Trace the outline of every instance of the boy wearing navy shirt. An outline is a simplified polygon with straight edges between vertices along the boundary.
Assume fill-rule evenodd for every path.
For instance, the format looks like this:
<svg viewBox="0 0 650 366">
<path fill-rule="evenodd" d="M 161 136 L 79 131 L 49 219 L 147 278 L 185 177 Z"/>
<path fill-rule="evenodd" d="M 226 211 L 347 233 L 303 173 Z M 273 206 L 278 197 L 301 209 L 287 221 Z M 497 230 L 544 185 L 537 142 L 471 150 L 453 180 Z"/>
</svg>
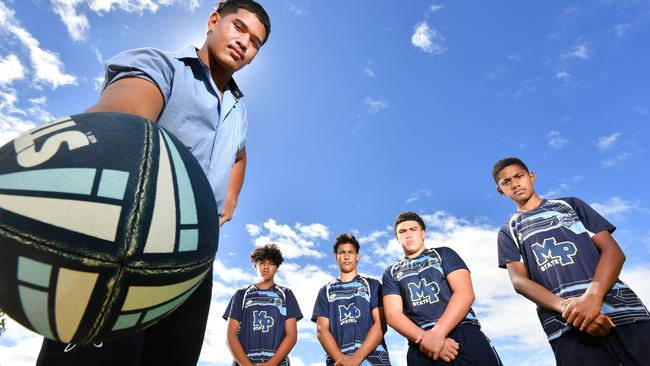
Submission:
<svg viewBox="0 0 650 366">
<path fill-rule="evenodd" d="M 327 354 L 326 364 L 340 366 L 360 365 L 385 366 L 390 366 L 389 355 L 383 338 L 386 328 L 383 316 L 381 293 L 381 285 L 378 280 L 360 275 L 357 271 L 357 265 L 360 259 L 359 252 L 360 246 L 357 240 L 352 234 L 344 233 L 336 237 L 333 249 L 336 261 L 339 268 L 339 278 L 327 284 L 320 289 L 314 308 L 312 320 L 317 323 L 318 338 Z"/>
<path fill-rule="evenodd" d="M 534 188 L 536 177 L 520 159 L 511 157 L 501 160 L 494 165 L 492 173 L 499 193 L 508 197 L 516 204 L 517 212 L 502 227 L 498 235 L 498 250 L 499 266 L 507 269 L 515 290 L 538 305 L 538 315 L 553 350 L 558 365 L 646 365 L 650 359 L 650 314 L 634 292 L 618 278 L 625 256 L 611 234 L 616 228 L 588 205 L 577 198 L 543 199 L 536 194 Z"/>
<path fill-rule="evenodd" d="M 283 259 L 282 255 L 278 247 L 273 244 L 268 244 L 263 247 L 256 248 L 250 256 L 258 275 L 257 283 L 238 290 L 233 296 L 223 316 L 228 321 L 227 332 L 227 342 L 234 359 L 233 366 L 272 365 L 289 366 L 289 353 L 296 343 L 297 339 L 297 321 L 303 317 L 293 292 L 288 288 L 275 284 L 274 277 Z"/>
<path fill-rule="evenodd" d="M 383 276 L 383 299 L 385 314 L 388 324 L 408 339 L 407 365 L 443 365 L 452 361 L 454 365 L 502 365 L 499 358 L 486 336 L 481 332 L 479 322 L 470 306 L 475 299 L 468 268 L 462 259 L 451 248 L 443 247 L 427 249 L 424 243 L 426 231 L 422 218 L 414 212 L 403 212 L 397 216 L 394 227 L 396 237 L 403 249 L 405 258 L 387 268 Z"/>
</svg>

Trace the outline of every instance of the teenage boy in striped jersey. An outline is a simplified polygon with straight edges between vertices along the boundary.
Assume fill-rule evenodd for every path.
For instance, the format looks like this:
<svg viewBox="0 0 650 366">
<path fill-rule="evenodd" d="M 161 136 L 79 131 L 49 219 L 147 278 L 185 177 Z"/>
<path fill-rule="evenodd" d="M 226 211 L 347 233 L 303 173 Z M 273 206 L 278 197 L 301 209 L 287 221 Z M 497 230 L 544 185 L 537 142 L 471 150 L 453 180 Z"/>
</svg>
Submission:
<svg viewBox="0 0 650 366">
<path fill-rule="evenodd" d="M 296 299 L 292 291 L 288 288 L 277 285 L 274 281 L 274 277 L 283 261 L 282 253 L 275 244 L 268 244 L 263 247 L 256 248 L 251 255 L 251 260 L 258 274 L 258 279 L 256 283 L 238 290 L 233 296 L 223 316 L 228 321 L 227 334 L 227 342 L 234 359 L 233 366 L 289 366 L 289 353 L 296 343 L 297 339 L 297 322 L 303 317 Z"/>
<path fill-rule="evenodd" d="M 556 358 L 557 365 L 647 365 L 650 361 L 650 314 L 632 290 L 618 279 L 625 257 L 617 243 L 611 235 L 616 228 L 586 203 L 576 198 L 542 199 L 534 190 L 535 176 L 520 159 L 511 157 L 500 160 L 494 165 L 492 173 L 499 193 L 506 196 L 515 203 L 517 211 L 502 227 L 498 235 L 498 266 L 507 269 L 515 290 L 538 305 L 537 312 Z"/>
<path fill-rule="evenodd" d="M 326 365 L 331 366 L 354 366 L 361 365 L 384 366 L 390 365 L 389 357 L 383 337 L 386 330 L 382 308 L 381 285 L 378 280 L 360 275 L 357 271 L 357 266 L 360 259 L 359 251 L 360 246 L 356 238 L 351 234 L 344 233 L 338 236 L 335 240 L 333 248 L 336 261 L 339 268 L 339 278 L 327 284 L 320 289 L 314 308 L 312 320 L 317 323 L 318 338 L 327 354 Z"/>
</svg>

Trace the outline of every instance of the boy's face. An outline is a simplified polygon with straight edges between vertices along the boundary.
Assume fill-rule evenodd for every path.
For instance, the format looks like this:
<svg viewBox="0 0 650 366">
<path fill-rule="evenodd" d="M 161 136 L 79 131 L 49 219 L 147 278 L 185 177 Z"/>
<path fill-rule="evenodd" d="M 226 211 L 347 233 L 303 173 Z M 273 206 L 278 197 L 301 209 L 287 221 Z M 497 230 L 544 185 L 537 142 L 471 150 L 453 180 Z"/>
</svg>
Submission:
<svg viewBox="0 0 650 366">
<path fill-rule="evenodd" d="M 521 165 L 512 164 L 504 168 L 497 174 L 498 180 L 497 191 L 502 195 L 506 196 L 517 203 L 521 203 L 522 204 L 528 201 L 534 193 L 535 174 L 531 172 L 527 172 Z"/>
<path fill-rule="evenodd" d="M 358 254 L 354 245 L 350 243 L 344 243 L 339 245 L 335 254 L 336 260 L 339 267 L 341 273 L 349 273 L 354 271 L 357 267 L 358 262 L 360 258 L 359 254 Z"/>
<path fill-rule="evenodd" d="M 396 236 L 403 249 L 405 256 L 409 257 L 416 254 L 424 249 L 424 242 L 426 231 L 422 229 L 417 221 L 403 221 L 396 226 Z"/>
<path fill-rule="evenodd" d="M 274 263 L 270 260 L 266 259 L 255 263 L 255 267 L 258 275 L 258 279 L 265 281 L 269 281 L 273 279 L 278 270 L 279 266 Z"/>
<path fill-rule="evenodd" d="M 215 12 L 211 14 L 208 20 L 208 28 L 210 31 L 205 42 L 208 44 L 210 55 L 226 70 L 233 73 L 239 70 L 251 62 L 254 58 L 259 50 L 266 35 L 266 29 L 255 14 L 245 9 L 240 9 L 235 13 L 226 14 L 222 16 Z"/>
</svg>

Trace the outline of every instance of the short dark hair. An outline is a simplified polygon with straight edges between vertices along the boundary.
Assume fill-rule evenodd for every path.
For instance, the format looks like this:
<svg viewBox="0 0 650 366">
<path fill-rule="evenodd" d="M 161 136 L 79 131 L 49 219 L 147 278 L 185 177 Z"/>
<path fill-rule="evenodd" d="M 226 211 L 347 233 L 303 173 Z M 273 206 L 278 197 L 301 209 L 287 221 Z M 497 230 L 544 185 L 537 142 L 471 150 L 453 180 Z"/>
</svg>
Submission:
<svg viewBox="0 0 650 366">
<path fill-rule="evenodd" d="M 355 237 L 355 236 L 349 233 L 342 233 L 336 237 L 333 247 L 334 253 L 336 254 L 339 246 L 342 244 L 348 244 L 346 243 L 352 244 L 355 248 L 357 253 L 358 253 L 360 249 L 360 245 L 358 241 Z"/>
<path fill-rule="evenodd" d="M 418 222 L 419 225 L 422 230 L 426 230 L 426 227 L 422 218 L 417 214 L 413 212 L 409 211 L 405 211 L 398 214 L 398 215 L 395 220 L 394 227 L 395 233 L 396 235 L 397 226 L 401 223 L 407 221 L 414 221 Z"/>
<path fill-rule="evenodd" d="M 271 32 L 271 26 L 270 19 L 265 9 L 258 3 L 252 0 L 220 0 L 214 10 L 222 16 L 237 12 L 240 9 L 244 9 L 256 15 L 265 28 L 266 32 L 265 38 L 263 40 L 262 44 L 266 43 Z"/>
<path fill-rule="evenodd" d="M 272 244 L 267 244 L 262 247 L 257 247 L 252 253 L 250 257 L 252 262 L 255 264 L 261 262 L 265 260 L 269 260 L 275 264 L 275 265 L 280 266 L 283 262 L 283 257 L 278 245 Z"/>
<path fill-rule="evenodd" d="M 498 186 L 498 175 L 500 171 L 508 166 L 513 165 L 518 165 L 522 167 L 527 172 L 529 172 L 528 168 L 522 160 L 516 157 L 507 157 L 496 162 L 493 167 L 492 171 L 492 175 L 495 182 Z"/>
</svg>

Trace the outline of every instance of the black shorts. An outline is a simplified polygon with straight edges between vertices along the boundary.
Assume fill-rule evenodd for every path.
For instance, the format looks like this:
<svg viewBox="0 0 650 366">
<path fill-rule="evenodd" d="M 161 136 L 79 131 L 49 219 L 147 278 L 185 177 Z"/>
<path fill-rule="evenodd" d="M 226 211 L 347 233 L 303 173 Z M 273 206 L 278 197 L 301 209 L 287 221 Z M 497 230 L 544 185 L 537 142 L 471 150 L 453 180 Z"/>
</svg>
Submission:
<svg viewBox="0 0 650 366">
<path fill-rule="evenodd" d="M 454 360 L 449 363 L 439 360 L 433 360 L 429 358 L 419 349 L 419 345 L 409 342 L 409 348 L 407 354 L 407 366 L 441 366 L 445 365 L 466 366 L 498 366 L 502 365 L 499 357 L 489 340 L 477 326 L 466 324 L 462 324 L 453 329 L 448 336 L 456 341 L 459 345 L 459 353 Z"/>
<path fill-rule="evenodd" d="M 202 345 L 211 301 L 212 281 L 212 268 L 194 293 L 180 306 L 170 314 L 143 331 L 133 335 L 110 341 L 83 346 L 66 344 L 46 339 L 44 341 L 36 365 L 41 366 L 85 366 L 89 365 L 98 366 L 139 366 L 150 365 L 154 366 L 167 365 L 194 366 L 198 361 Z"/>
<path fill-rule="evenodd" d="M 650 321 L 644 321 L 620 326 L 612 329 L 609 334 L 604 337 L 593 337 L 584 332 L 573 330 L 550 342 L 552 348 L 555 355 L 557 365 L 592 365 L 597 366 L 620 365 L 629 366 L 650 364 Z"/>
</svg>

